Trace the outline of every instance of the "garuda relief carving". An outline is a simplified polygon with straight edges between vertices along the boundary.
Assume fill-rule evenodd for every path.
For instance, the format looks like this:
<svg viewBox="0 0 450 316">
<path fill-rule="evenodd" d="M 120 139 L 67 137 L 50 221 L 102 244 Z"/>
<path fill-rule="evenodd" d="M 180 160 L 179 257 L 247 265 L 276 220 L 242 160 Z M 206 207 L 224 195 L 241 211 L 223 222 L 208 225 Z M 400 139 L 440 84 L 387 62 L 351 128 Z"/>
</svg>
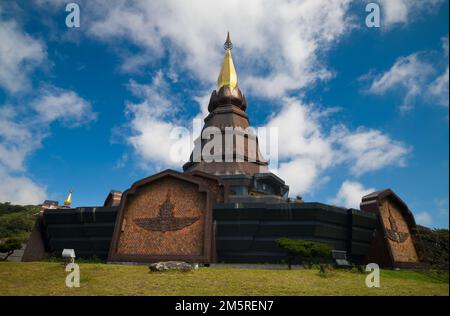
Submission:
<svg viewBox="0 0 450 316">
<path fill-rule="evenodd" d="M 191 225 L 197 221 L 198 221 L 199 217 L 174 217 L 173 211 L 174 207 L 170 200 L 170 192 L 168 192 L 164 203 L 160 207 L 158 216 L 153 218 L 145 218 L 135 219 L 134 222 L 139 226 L 147 230 L 156 231 L 175 231 Z"/>
<path fill-rule="evenodd" d="M 408 239 L 409 235 L 409 233 L 399 231 L 398 228 L 395 218 L 392 215 L 391 210 L 389 205 L 387 206 L 389 214 L 389 215 L 388 219 L 390 224 L 391 229 L 386 228 L 387 237 L 392 240 L 396 242 L 401 243 Z"/>
</svg>

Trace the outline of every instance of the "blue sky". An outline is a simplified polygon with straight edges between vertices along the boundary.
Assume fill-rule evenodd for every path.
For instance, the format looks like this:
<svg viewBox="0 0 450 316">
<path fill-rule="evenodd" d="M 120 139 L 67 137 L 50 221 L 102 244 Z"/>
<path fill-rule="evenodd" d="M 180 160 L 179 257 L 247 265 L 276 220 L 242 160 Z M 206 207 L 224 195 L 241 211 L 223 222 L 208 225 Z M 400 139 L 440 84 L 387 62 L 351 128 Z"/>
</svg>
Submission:
<svg viewBox="0 0 450 316">
<path fill-rule="evenodd" d="M 167 168 L 180 169 L 182 162 L 169 161 L 167 151 L 171 144 L 168 134 L 174 126 L 184 126 L 190 129 L 193 117 L 204 117 L 210 93 L 214 89 L 224 52 L 222 45 L 229 30 L 234 44 L 233 55 L 241 90 L 246 94 L 251 126 L 278 126 L 280 130 L 280 167 L 276 171 L 290 185 L 292 195 L 300 194 L 307 200 L 356 207 L 361 196 L 376 189 L 391 188 L 410 206 L 420 224 L 448 228 L 449 149 L 448 82 L 448 0 L 379 0 L 382 27 L 368 29 L 365 24 L 367 1 L 245 1 L 244 5 L 236 1 L 193 1 L 188 4 L 178 1 L 78 1 L 81 11 L 81 27 L 69 29 L 65 24 L 67 1 L 53 0 L 0 2 L 0 178 L 0 200 L 21 203 L 40 203 L 44 198 L 62 201 L 69 189 L 74 189 L 74 206 L 101 205 L 110 189 L 124 190 L 137 180 Z"/>
</svg>

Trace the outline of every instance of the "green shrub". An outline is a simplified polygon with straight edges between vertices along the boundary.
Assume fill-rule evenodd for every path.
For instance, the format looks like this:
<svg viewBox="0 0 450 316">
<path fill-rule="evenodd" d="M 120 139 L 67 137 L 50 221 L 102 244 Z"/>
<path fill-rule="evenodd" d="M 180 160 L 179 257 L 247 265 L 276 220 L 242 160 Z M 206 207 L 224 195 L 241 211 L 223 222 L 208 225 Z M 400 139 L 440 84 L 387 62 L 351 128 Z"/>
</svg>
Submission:
<svg viewBox="0 0 450 316">
<path fill-rule="evenodd" d="M 324 261 L 322 260 L 330 258 L 332 248 L 329 245 L 317 242 L 310 241 L 304 240 L 293 240 L 286 238 L 282 238 L 277 240 L 278 246 L 286 250 L 287 256 L 287 261 L 289 269 L 291 269 L 291 265 L 294 259 L 299 259 L 302 264 L 311 267 L 312 265 L 312 260 Z"/>
</svg>

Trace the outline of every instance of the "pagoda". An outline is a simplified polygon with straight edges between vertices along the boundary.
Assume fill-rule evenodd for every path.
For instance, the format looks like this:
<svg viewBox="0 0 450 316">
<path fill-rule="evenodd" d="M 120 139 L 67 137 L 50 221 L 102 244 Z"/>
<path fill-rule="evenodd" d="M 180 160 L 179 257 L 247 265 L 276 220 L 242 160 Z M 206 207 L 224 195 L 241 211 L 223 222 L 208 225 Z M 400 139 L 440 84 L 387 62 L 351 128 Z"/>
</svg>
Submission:
<svg viewBox="0 0 450 316">
<path fill-rule="evenodd" d="M 284 181 L 270 171 L 268 163 L 260 153 L 258 139 L 252 130 L 246 113 L 247 102 L 238 85 L 238 79 L 231 53 L 232 45 L 229 33 L 225 45 L 225 55 L 218 79 L 218 86 L 211 95 L 201 135 L 194 142 L 194 149 L 182 172 L 169 169 L 136 181 L 123 192 L 111 190 L 102 205 L 87 207 L 73 207 L 71 191 L 62 207 L 55 201 L 44 201 L 23 256 L 22 261 L 41 260 L 49 256 L 59 256 L 64 249 L 74 249 L 78 258 L 99 258 L 108 262 L 135 263 L 147 263 L 173 260 L 208 264 L 217 262 L 232 263 L 280 263 L 286 260 L 286 253 L 276 242 L 281 238 L 316 241 L 328 244 L 333 250 L 337 264 L 344 259 L 356 264 L 374 262 L 383 267 L 419 267 L 424 261 L 424 251 L 413 215 L 405 203 L 391 190 L 376 191 L 362 198 L 360 210 L 288 198 L 289 188 Z"/>
<path fill-rule="evenodd" d="M 268 163 L 263 157 L 260 151 L 258 139 L 250 125 L 249 119 L 246 113 L 247 103 L 245 96 L 241 91 L 238 84 L 238 78 L 231 52 L 233 45 L 228 31 L 226 42 L 224 44 L 225 54 L 222 66 L 217 81 L 217 89 L 212 92 L 208 106 L 209 113 L 205 119 L 201 135 L 194 142 L 194 149 L 188 162 L 184 164 L 183 169 L 186 173 L 199 171 L 218 176 L 231 185 L 233 193 L 241 198 L 248 195 L 255 196 L 265 196 L 270 195 L 272 199 L 286 198 L 288 193 L 288 187 L 281 178 L 269 172 Z M 207 147 L 211 140 L 210 135 L 217 143 L 217 136 L 220 145 Z"/>
</svg>

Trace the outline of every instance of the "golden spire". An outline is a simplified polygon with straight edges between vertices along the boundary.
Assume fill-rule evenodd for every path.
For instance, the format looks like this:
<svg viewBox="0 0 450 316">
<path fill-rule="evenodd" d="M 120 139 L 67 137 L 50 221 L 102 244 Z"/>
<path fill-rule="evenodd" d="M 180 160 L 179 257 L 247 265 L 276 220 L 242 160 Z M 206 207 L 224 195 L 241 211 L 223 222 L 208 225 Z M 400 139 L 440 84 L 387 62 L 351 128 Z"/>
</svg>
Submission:
<svg viewBox="0 0 450 316">
<path fill-rule="evenodd" d="M 232 45 L 229 32 L 228 32 L 226 41 L 224 47 L 226 51 L 222 67 L 217 82 L 219 89 L 224 86 L 228 86 L 232 89 L 236 88 L 238 82 L 237 75 L 232 58 L 231 53 Z"/>
<path fill-rule="evenodd" d="M 72 190 L 70 190 L 68 195 L 64 202 L 65 207 L 66 206 L 70 206 L 72 202 Z"/>
</svg>

